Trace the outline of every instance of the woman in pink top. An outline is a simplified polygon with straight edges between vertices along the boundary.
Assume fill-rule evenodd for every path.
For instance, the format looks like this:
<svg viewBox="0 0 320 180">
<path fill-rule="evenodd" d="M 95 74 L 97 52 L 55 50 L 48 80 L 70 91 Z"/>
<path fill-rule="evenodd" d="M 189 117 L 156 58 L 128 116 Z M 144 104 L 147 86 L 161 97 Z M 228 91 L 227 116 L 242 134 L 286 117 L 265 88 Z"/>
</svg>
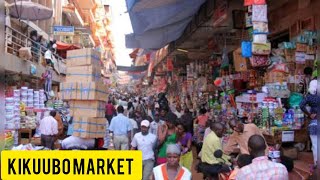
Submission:
<svg viewBox="0 0 320 180">
<path fill-rule="evenodd" d="M 207 111 L 206 109 L 200 109 L 199 113 L 201 114 L 194 120 L 194 124 L 196 124 L 195 136 L 195 140 L 198 144 L 199 143 L 203 141 L 204 133 L 206 126 L 208 120 Z"/>
</svg>

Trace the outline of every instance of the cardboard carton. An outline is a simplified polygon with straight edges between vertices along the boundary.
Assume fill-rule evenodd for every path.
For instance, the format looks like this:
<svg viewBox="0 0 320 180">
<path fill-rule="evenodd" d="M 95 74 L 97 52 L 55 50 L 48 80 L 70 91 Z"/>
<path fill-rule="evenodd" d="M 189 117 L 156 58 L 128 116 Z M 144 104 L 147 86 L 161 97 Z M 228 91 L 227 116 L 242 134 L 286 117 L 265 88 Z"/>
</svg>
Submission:
<svg viewBox="0 0 320 180">
<path fill-rule="evenodd" d="M 74 130 L 73 135 L 78 137 L 85 138 L 103 138 L 105 134 L 105 124 L 103 125 L 97 124 L 107 120 L 105 118 L 101 118 L 83 117 L 75 116 L 74 119 Z"/>
<path fill-rule="evenodd" d="M 96 66 L 90 65 L 86 65 L 88 66 L 82 66 L 68 67 L 67 70 L 66 82 L 96 82 L 100 80 L 101 76 L 101 68 Z"/>
<path fill-rule="evenodd" d="M 61 99 L 64 100 L 70 100 L 75 99 L 78 97 L 76 96 L 77 90 L 77 83 L 75 82 L 73 83 L 60 83 L 60 89 Z"/>
<path fill-rule="evenodd" d="M 83 101 L 84 100 L 73 100 L 69 101 L 71 115 L 79 117 L 105 117 L 105 108 L 106 102 L 102 101 L 91 101 L 87 100 Z"/>
<path fill-rule="evenodd" d="M 99 67 L 91 65 L 87 65 L 85 66 L 81 66 L 67 67 L 67 75 L 80 74 L 91 74 L 95 75 L 97 74 L 101 74 L 101 67 Z"/>
<path fill-rule="evenodd" d="M 67 67 L 80 66 L 92 65 L 96 66 L 100 66 L 100 59 L 101 55 L 100 52 L 94 50 L 89 48 L 85 48 L 87 49 L 80 49 L 67 51 Z"/>
<path fill-rule="evenodd" d="M 107 88 L 108 87 L 101 82 L 99 83 L 90 82 L 86 83 L 87 82 L 80 82 L 82 83 L 78 83 L 77 94 L 77 99 L 80 100 L 95 100 L 106 101 L 108 97 Z"/>
</svg>

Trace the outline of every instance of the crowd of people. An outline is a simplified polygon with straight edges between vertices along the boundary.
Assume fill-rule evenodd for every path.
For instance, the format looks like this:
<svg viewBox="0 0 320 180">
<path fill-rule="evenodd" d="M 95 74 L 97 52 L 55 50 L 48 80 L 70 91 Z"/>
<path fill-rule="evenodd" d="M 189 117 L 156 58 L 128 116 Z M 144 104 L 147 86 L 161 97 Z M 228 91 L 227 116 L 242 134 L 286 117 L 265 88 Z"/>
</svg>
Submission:
<svg viewBox="0 0 320 180">
<path fill-rule="evenodd" d="M 260 130 L 255 124 L 242 121 L 236 117 L 231 118 L 227 118 L 222 114 L 217 116 L 212 114 L 213 112 L 201 106 L 198 111 L 189 110 L 187 104 L 174 103 L 169 104 L 164 95 L 162 94 L 157 97 L 140 98 L 133 98 L 123 97 L 118 100 L 114 97 L 110 98 L 106 106 L 105 116 L 107 120 L 105 137 L 99 141 L 90 139 L 83 139 L 74 136 L 70 136 L 62 141 L 62 149 L 66 149 L 76 143 L 93 147 L 99 144 L 102 149 L 129 150 L 138 150 L 142 151 L 143 166 L 143 180 L 153 179 L 157 180 L 168 179 L 186 180 L 192 178 L 192 172 L 196 170 L 202 173 L 207 177 L 214 179 L 224 175 L 224 179 L 250 180 L 261 179 L 272 180 L 270 179 L 288 180 L 288 174 L 293 168 L 293 161 L 289 158 L 281 157 L 281 162 L 273 162 L 268 157 L 268 146 Z M 52 111 L 49 116 L 44 118 L 40 123 L 41 139 L 41 143 L 49 149 L 53 149 L 53 144 L 58 134 L 61 134 L 61 121 L 56 121 L 56 112 Z M 319 99 L 315 92 L 311 92 L 301 104 L 301 108 L 313 120 L 319 107 L 317 104 Z M 315 131 L 315 122 L 311 121 L 309 128 L 310 133 Z M 310 112 L 305 109 L 306 103 L 312 107 Z M 226 131 L 232 134 L 225 139 Z M 317 149 L 316 145 L 313 141 L 313 150 Z M 313 156 L 317 157 L 315 151 Z M 315 132 L 309 135 L 314 136 Z M 193 164 L 197 164 L 194 168 Z"/>
<path fill-rule="evenodd" d="M 143 161 L 143 179 L 145 180 L 153 178 L 157 180 L 169 178 L 167 179 L 191 179 L 193 168 L 200 169 L 205 174 L 214 179 L 224 173 L 228 173 L 230 179 L 279 179 L 284 180 L 288 179 L 288 172 L 287 167 L 281 164 L 268 160 L 268 147 L 264 138 L 258 127 L 253 124 L 245 124 L 237 119 L 232 119 L 227 121 L 222 121 L 220 117 L 214 118 L 205 108 L 201 108 L 198 113 L 192 113 L 186 108 L 183 112 L 180 104 L 170 105 L 160 105 L 157 100 L 150 98 L 133 98 L 131 99 L 121 98 L 118 102 L 109 101 L 106 107 L 106 117 L 110 123 L 108 128 L 110 136 L 105 138 L 105 144 L 113 144 L 114 150 L 138 150 L 142 151 Z M 225 145 L 222 145 L 222 138 L 229 127 L 233 132 L 229 137 Z M 192 167 L 196 160 L 200 162 L 196 167 Z M 221 157 L 216 157 L 217 151 L 222 153 Z M 193 155 L 197 152 L 197 156 Z"/>
</svg>

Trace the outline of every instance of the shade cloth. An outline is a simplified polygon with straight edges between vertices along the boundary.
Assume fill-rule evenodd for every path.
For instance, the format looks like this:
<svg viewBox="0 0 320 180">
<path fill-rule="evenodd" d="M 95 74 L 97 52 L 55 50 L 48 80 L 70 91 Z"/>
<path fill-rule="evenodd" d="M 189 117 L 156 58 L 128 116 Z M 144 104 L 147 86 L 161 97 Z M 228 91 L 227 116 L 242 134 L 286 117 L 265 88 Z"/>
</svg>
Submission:
<svg viewBox="0 0 320 180">
<path fill-rule="evenodd" d="M 17 1 L 16 3 L 12 3 L 7 7 L 9 7 L 10 15 L 11 16 L 15 18 L 19 18 L 20 19 L 33 21 L 38 20 L 43 20 L 50 19 L 53 15 L 53 10 L 40 4 L 35 3 L 30 1 Z"/>
</svg>

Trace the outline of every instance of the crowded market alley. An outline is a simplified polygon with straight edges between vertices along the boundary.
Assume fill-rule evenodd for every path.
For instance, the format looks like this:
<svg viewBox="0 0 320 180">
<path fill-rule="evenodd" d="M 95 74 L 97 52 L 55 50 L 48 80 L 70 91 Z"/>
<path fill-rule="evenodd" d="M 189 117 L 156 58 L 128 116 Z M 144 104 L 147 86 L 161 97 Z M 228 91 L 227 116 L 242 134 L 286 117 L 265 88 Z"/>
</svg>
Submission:
<svg viewBox="0 0 320 180">
<path fill-rule="evenodd" d="M 0 44 L 0 132 L 4 140 L 0 139 L 0 150 L 6 152 L 83 152 L 87 151 L 104 152 L 140 152 L 139 180 L 307 180 L 320 179 L 318 148 L 320 103 L 318 80 L 320 53 L 320 0 L 314 0 L 33 0 L 27 1 L 5 0 L 0 2 L 0 36 L 2 40 Z M 125 176 L 107 176 L 107 179 L 120 179 Z"/>
</svg>

